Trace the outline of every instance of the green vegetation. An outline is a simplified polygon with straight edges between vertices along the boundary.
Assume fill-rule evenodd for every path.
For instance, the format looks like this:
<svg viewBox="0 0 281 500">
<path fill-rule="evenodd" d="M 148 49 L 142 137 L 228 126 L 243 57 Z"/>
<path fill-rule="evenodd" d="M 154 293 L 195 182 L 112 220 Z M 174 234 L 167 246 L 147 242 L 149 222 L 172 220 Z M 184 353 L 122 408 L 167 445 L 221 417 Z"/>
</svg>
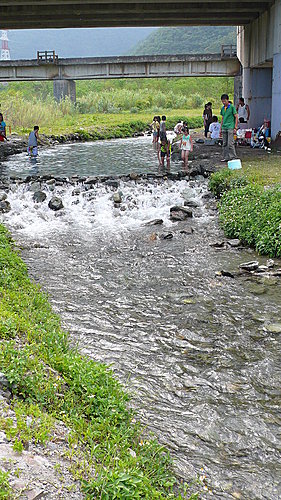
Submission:
<svg viewBox="0 0 281 500">
<path fill-rule="evenodd" d="M 12 490 L 9 483 L 9 473 L 4 471 L 1 468 L 0 470 L 0 500 L 12 500 Z"/>
<path fill-rule="evenodd" d="M 77 83 L 77 102 L 76 106 L 68 99 L 58 103 L 54 102 L 52 84 L 48 82 L 16 83 L 3 87 L 0 93 L 1 107 L 6 123 L 11 126 L 12 130 L 20 133 L 24 133 L 31 129 L 34 124 L 39 124 L 41 132 L 57 134 L 74 132 L 82 128 L 93 128 L 98 135 L 99 127 L 112 130 L 116 125 L 143 122 L 142 131 L 146 128 L 155 114 L 166 114 L 173 125 L 177 117 L 192 118 L 198 117 L 198 126 L 202 125 L 202 113 L 204 103 L 210 99 L 219 110 L 221 93 L 226 92 L 233 96 L 233 78 L 176 78 L 176 79 L 110 80 L 82 81 Z M 140 131 L 139 128 L 133 131 Z"/>
<path fill-rule="evenodd" d="M 69 346 L 67 334 L 61 330 L 59 319 L 53 312 L 45 294 L 29 279 L 27 269 L 17 252 L 13 248 L 13 243 L 4 227 L 0 225 L 0 370 L 4 372 L 13 390 L 13 400 L 12 405 L 17 417 L 17 426 L 10 420 L 1 419 L 0 424 L 14 444 L 14 449 L 21 452 L 29 441 L 45 443 L 49 438 L 55 419 L 64 421 L 71 430 L 69 441 L 72 450 L 69 457 L 72 462 L 71 470 L 75 478 L 81 480 L 86 498 L 117 499 L 168 499 L 183 498 L 182 494 L 174 495 L 173 490 L 176 481 L 171 469 L 171 461 L 168 453 L 157 441 L 144 435 L 139 425 L 133 422 L 133 413 L 128 408 L 129 397 L 107 367 L 82 356 Z M 2 498 L 9 498 L 8 476 L 1 472 L 0 481 Z M 32 420 L 32 426 L 27 425 L 27 417 Z"/>
<path fill-rule="evenodd" d="M 272 257 L 281 257 L 281 180 L 280 159 L 277 154 L 269 159 L 250 161 L 245 162 L 245 168 L 242 172 L 224 169 L 212 175 L 209 182 L 209 187 L 213 194 L 220 199 L 219 205 L 220 221 L 227 237 L 238 238 L 246 244 L 255 248 L 259 253 L 268 255 Z"/>
<path fill-rule="evenodd" d="M 190 27 L 161 28 L 151 33 L 145 40 L 140 42 L 132 52 L 133 55 L 148 54 L 177 54 L 200 53 L 220 53 L 222 44 L 236 44 L 236 31 L 235 27 L 222 27 L 206 26 L 202 27 L 196 26 Z"/>
</svg>

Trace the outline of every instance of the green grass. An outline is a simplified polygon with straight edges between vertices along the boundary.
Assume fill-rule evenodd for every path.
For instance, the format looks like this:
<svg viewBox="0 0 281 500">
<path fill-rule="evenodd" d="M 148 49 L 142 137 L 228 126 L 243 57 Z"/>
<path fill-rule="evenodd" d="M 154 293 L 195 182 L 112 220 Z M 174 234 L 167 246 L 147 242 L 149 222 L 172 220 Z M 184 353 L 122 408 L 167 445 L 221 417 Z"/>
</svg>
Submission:
<svg viewBox="0 0 281 500">
<path fill-rule="evenodd" d="M 12 500 L 13 496 L 12 493 L 12 489 L 9 482 L 9 473 L 4 471 L 0 468 L 0 500 Z"/>
<path fill-rule="evenodd" d="M 10 420 L 0 419 L 0 426 L 11 440 L 15 449 L 21 452 L 29 441 L 45 443 L 49 438 L 55 418 L 64 421 L 71 430 L 69 441 L 72 451 L 70 455 L 81 452 L 84 458 L 72 463 L 72 474 L 82 482 L 86 498 L 116 499 L 121 498 L 173 499 L 188 498 L 183 494 L 174 495 L 175 478 L 169 454 L 155 439 L 144 435 L 139 425 L 133 422 L 133 413 L 128 407 L 129 397 L 108 367 L 82 356 L 74 349 L 70 348 L 67 334 L 61 329 L 59 319 L 53 312 L 46 296 L 29 278 L 26 266 L 13 248 L 13 243 L 4 227 L 0 225 L 0 285 L 1 307 L 0 340 L 0 370 L 4 372 L 13 390 L 14 397 L 12 405 L 17 417 L 17 426 Z M 28 415 L 34 423 L 31 428 L 25 424 Z M 94 467 L 96 472 L 93 476 L 88 472 Z M 7 479 L 4 475 L 2 479 L 3 485 Z"/>
</svg>

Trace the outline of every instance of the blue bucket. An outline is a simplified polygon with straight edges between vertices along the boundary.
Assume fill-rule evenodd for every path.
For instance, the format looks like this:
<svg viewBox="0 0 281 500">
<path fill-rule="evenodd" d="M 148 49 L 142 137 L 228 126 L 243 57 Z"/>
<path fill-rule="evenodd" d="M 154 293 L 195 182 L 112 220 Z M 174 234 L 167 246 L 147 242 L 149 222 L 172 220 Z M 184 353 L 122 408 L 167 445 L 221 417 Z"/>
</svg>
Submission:
<svg viewBox="0 0 281 500">
<path fill-rule="evenodd" d="M 233 159 L 235 160 L 228 161 L 228 168 L 232 170 L 241 169 L 242 167 L 241 160 L 239 159 Z"/>
</svg>

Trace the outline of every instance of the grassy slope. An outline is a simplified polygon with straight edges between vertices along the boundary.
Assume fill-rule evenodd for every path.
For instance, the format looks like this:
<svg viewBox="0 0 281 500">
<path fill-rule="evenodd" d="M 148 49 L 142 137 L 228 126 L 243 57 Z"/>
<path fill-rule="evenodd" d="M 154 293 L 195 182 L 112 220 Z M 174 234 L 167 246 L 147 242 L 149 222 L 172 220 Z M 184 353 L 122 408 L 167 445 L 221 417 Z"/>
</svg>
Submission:
<svg viewBox="0 0 281 500">
<path fill-rule="evenodd" d="M 180 495 L 175 497 L 172 491 L 175 480 L 168 453 L 153 439 L 144 438 L 138 425 L 132 422 L 132 414 L 127 405 L 129 398 L 107 367 L 82 356 L 69 346 L 67 334 L 61 330 L 59 318 L 53 313 L 46 296 L 28 277 L 27 268 L 14 248 L 13 244 L 5 228 L 0 225 L 0 370 L 6 374 L 13 391 L 13 405 L 21 422 L 15 430 L 9 429 L 9 423 L 0 420 L 0 427 L 6 431 L 14 443 L 14 449 L 21 451 L 29 439 L 36 439 L 43 442 L 48 438 L 48 430 L 52 418 L 62 420 L 72 429 L 71 440 L 74 454 L 79 452 L 83 457 L 73 472 L 76 478 L 83 480 L 85 494 L 90 498 L 135 498 L 159 499 L 174 498 L 184 498 Z M 40 428 L 36 430 L 36 437 L 21 423 L 26 421 L 26 415 L 40 417 Z M 0 497 L 5 490 L 6 477 L 2 477 L 0 484 Z M 94 465 L 97 474 L 95 478 L 88 476 L 88 471 Z"/>
</svg>

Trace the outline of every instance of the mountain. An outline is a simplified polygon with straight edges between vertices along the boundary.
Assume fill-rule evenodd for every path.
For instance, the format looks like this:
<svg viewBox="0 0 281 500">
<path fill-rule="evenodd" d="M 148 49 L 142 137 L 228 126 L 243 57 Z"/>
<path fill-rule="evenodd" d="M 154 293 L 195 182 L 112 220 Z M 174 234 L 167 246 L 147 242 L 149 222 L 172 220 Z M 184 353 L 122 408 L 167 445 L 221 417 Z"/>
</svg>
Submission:
<svg viewBox="0 0 281 500">
<path fill-rule="evenodd" d="M 114 56 L 127 54 L 136 44 L 147 37 L 155 28 L 100 28 L 95 29 L 57 29 L 35 30 L 10 30 L 8 33 L 10 50 L 12 59 L 32 59 L 36 58 L 37 51 L 51 50 L 55 50 L 59 57 L 63 58 L 68 57 Z"/>
<path fill-rule="evenodd" d="M 193 26 L 190 27 L 160 28 L 150 33 L 144 41 L 139 42 L 136 46 L 130 53 L 133 55 L 172 54 L 205 53 L 220 53 L 222 44 L 236 44 L 236 27 Z"/>
</svg>

